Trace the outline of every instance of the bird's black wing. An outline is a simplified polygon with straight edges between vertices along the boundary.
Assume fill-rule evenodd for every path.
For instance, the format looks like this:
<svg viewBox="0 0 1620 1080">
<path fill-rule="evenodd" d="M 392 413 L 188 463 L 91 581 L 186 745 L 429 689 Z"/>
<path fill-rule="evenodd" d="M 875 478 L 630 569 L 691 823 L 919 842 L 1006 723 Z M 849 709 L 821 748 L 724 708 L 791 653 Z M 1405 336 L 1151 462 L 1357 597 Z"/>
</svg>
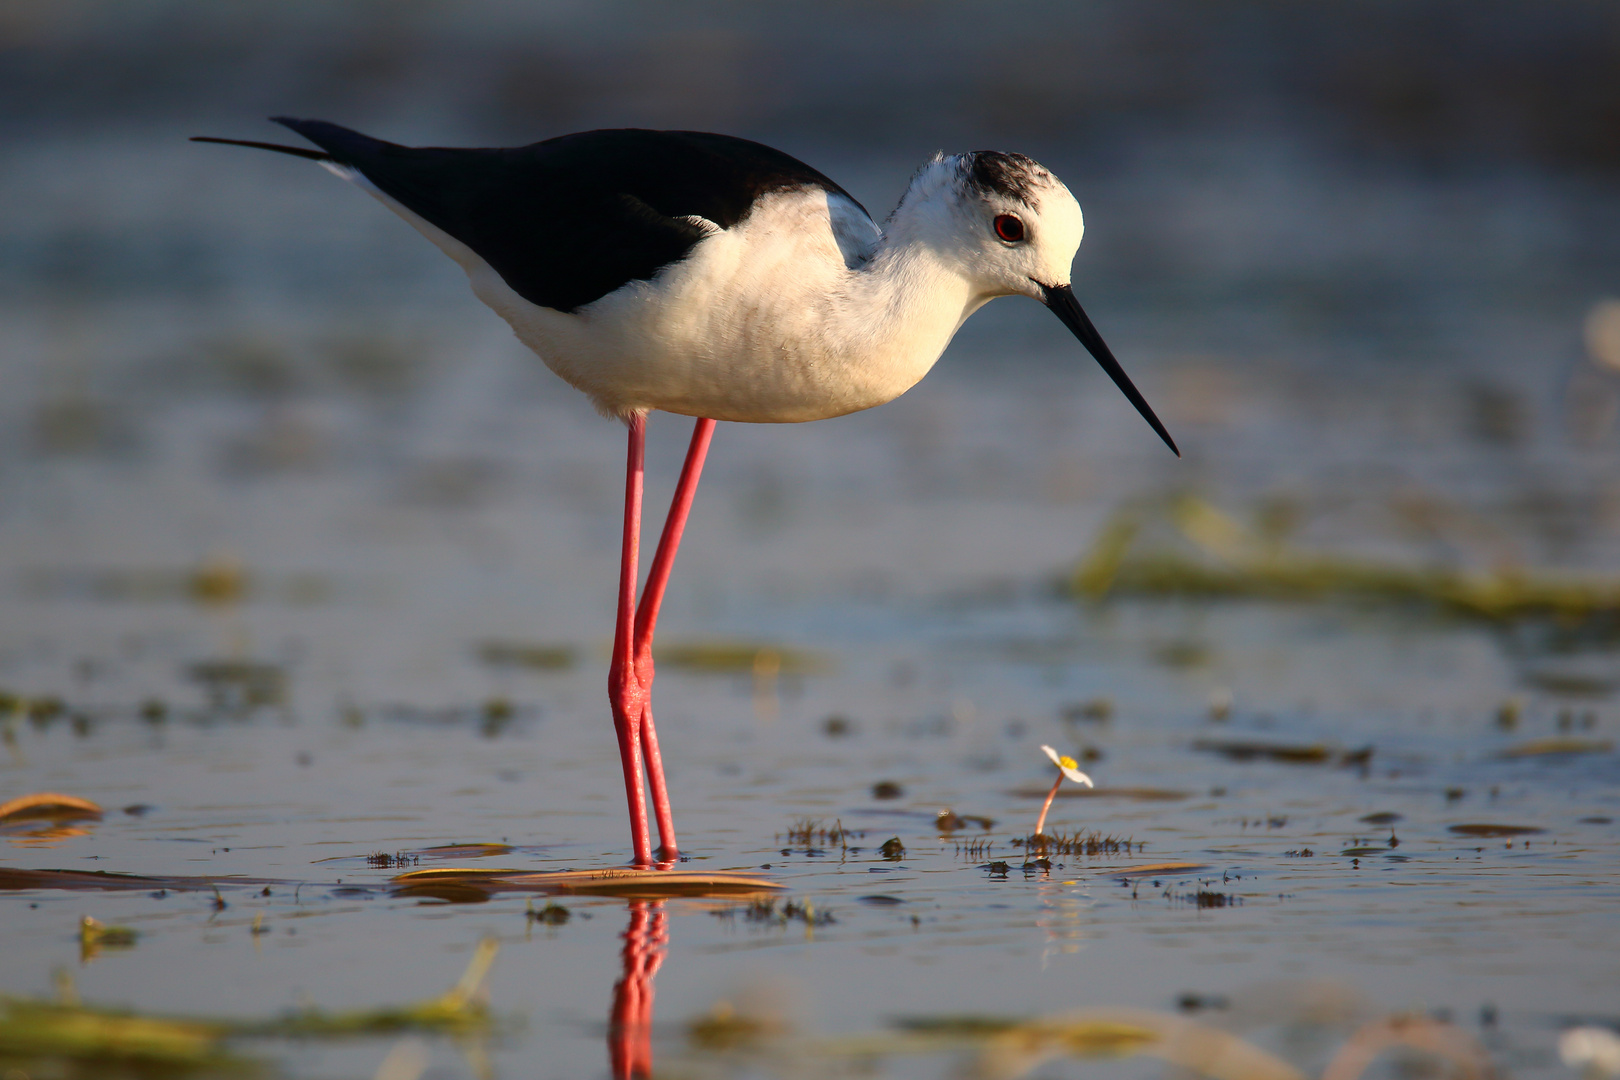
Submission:
<svg viewBox="0 0 1620 1080">
<path fill-rule="evenodd" d="M 786 154 L 754 142 L 716 134 L 629 129 L 582 132 L 512 149 L 410 148 L 378 140 L 324 121 L 274 118 L 323 149 L 332 161 L 355 168 L 384 193 L 477 252 L 523 299 L 568 313 L 684 257 L 706 233 L 687 217 L 699 216 L 727 229 L 744 218 L 760 195 L 779 190 L 809 186 L 849 197 L 827 177 Z"/>
</svg>

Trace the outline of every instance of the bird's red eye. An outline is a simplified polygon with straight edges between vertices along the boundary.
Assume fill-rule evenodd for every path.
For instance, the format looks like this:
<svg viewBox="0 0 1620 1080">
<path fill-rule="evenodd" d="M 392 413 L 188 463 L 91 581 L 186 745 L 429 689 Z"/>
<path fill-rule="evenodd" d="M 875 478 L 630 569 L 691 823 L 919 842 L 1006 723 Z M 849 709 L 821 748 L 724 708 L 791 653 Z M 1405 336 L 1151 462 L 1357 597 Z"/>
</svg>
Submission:
<svg viewBox="0 0 1620 1080">
<path fill-rule="evenodd" d="M 1021 242 L 1025 236 L 1025 230 L 1023 222 L 1016 216 L 1004 214 L 994 218 L 993 225 L 996 233 L 1000 239 L 1009 243 Z"/>
</svg>

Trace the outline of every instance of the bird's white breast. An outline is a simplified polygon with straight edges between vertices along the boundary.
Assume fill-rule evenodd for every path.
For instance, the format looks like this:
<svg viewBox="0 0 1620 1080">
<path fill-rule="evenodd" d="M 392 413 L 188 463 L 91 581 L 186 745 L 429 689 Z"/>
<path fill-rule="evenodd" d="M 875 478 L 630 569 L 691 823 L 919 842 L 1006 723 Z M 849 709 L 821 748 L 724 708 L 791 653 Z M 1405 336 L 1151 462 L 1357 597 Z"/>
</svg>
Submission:
<svg viewBox="0 0 1620 1080">
<path fill-rule="evenodd" d="M 729 230 L 713 226 L 684 259 L 662 269 L 651 281 L 634 281 L 570 314 L 523 300 L 477 253 L 350 174 L 464 267 L 476 295 L 510 323 L 518 336 L 557 374 L 588 395 L 603 412 L 620 416 L 651 410 L 745 422 L 800 422 L 840 415 L 891 401 L 925 375 L 972 307 L 959 279 L 924 260 L 885 260 L 878 251 L 882 235 L 862 210 L 843 196 L 809 188 L 767 194 L 743 220 Z"/>
</svg>

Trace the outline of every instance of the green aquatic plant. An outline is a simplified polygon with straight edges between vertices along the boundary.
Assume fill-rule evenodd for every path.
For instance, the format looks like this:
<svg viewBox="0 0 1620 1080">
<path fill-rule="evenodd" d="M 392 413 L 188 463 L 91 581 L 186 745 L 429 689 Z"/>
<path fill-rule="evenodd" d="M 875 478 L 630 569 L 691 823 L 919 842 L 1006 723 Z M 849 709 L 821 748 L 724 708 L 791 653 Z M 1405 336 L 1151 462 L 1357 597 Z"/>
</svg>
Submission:
<svg viewBox="0 0 1620 1080">
<path fill-rule="evenodd" d="M 1561 621 L 1599 621 L 1608 625 L 1620 620 L 1620 580 L 1548 573 L 1515 568 L 1475 571 L 1435 566 L 1412 566 L 1292 549 L 1275 537 L 1254 533 L 1203 499 L 1188 495 L 1162 503 L 1130 506 L 1117 512 L 1104 526 L 1067 580 L 1072 594 L 1090 600 L 1123 595 L 1306 601 L 1343 597 L 1375 602 L 1426 604 L 1449 613 L 1493 623 L 1507 623 L 1526 618 L 1548 617 Z M 1167 522 L 1178 543 L 1147 548 L 1141 538 Z"/>
<path fill-rule="evenodd" d="M 450 990 L 437 997 L 408 1005 L 328 1012 L 311 1008 L 259 1025 L 243 1025 L 235 1030 L 240 1034 L 270 1036 L 316 1037 L 344 1037 L 409 1031 L 466 1034 L 489 1031 L 494 1023 L 488 1009 L 484 984 L 500 946 L 492 937 L 480 941 L 462 976 Z"/>
<path fill-rule="evenodd" d="M 483 1034 L 494 1028 L 484 984 L 499 947 L 488 937 L 479 943 L 463 975 L 449 991 L 436 997 L 409 1005 L 328 1012 L 313 1008 L 266 1021 L 214 1018 L 141 1016 L 128 1011 L 82 1005 L 69 978 L 59 978 L 58 1000 L 49 1002 L 0 995 L 0 1073 L 45 1076 L 257 1075 L 267 1070 L 262 1062 L 232 1054 L 227 1047 L 232 1039 L 343 1038 L 403 1032 L 441 1033 L 459 1036 Z M 108 935 L 120 928 L 102 927 Z"/>
<path fill-rule="evenodd" d="M 1307 1072 L 1237 1036 L 1183 1016 L 1131 1008 L 1091 1008 L 1027 1018 L 972 1014 L 907 1017 L 892 1021 L 889 1030 L 821 1039 L 794 1035 L 786 1025 L 743 1016 L 723 1001 L 709 1013 L 688 1025 L 688 1042 L 700 1060 L 742 1055 L 753 1062 L 786 1061 L 818 1063 L 817 1075 L 845 1075 L 836 1068 L 843 1061 L 852 1075 L 871 1075 L 875 1061 L 954 1052 L 966 1056 L 954 1075 L 973 1080 L 1017 1080 L 1058 1059 L 1114 1060 L 1151 1056 L 1167 1063 L 1181 1074 L 1215 1080 L 1308 1080 Z M 1453 1067 L 1452 1075 L 1474 1080 L 1486 1080 L 1494 1075 L 1487 1055 L 1474 1039 L 1454 1025 L 1424 1016 L 1401 1014 L 1373 1021 L 1354 1031 L 1322 1071 L 1320 1080 L 1358 1080 L 1378 1056 L 1397 1047 L 1429 1055 Z"/>
<path fill-rule="evenodd" d="M 87 915 L 81 918 L 79 935 L 81 963 L 86 963 L 105 949 L 131 949 L 139 939 L 139 932 L 126 926 L 109 926 Z"/>
</svg>

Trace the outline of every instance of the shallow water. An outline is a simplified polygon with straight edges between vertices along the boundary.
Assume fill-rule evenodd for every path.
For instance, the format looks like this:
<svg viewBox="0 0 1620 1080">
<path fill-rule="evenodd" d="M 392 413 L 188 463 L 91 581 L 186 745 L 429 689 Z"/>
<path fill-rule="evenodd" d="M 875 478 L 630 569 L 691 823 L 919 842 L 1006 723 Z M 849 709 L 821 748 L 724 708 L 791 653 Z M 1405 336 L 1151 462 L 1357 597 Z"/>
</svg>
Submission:
<svg viewBox="0 0 1620 1080">
<path fill-rule="evenodd" d="M 0 345 L 0 688 L 23 700 L 4 720 L 0 801 L 34 790 L 93 798 L 105 817 L 0 832 L 0 993 L 50 999 L 64 970 L 85 1002 L 161 1014 L 263 1019 L 312 1004 L 330 1010 L 415 1002 L 443 992 L 485 936 L 501 942 L 488 993 L 500 1026 L 483 1040 L 425 1036 L 434 1074 L 597 1076 L 632 1045 L 609 1022 L 630 967 L 655 968 L 651 1059 L 667 1075 L 946 1075 L 976 1050 L 901 1039 L 900 1018 L 1030 1018 L 1112 1006 L 1179 1015 L 1240 1035 L 1314 1076 L 1361 1023 L 1404 1012 L 1448 1017 L 1514 1077 L 1568 1076 L 1553 1047 L 1566 1026 L 1620 1023 L 1620 766 L 1613 620 L 1476 620 L 1417 601 L 1072 597 L 1063 583 L 1119 511 L 1134 510 L 1175 543 L 1174 500 L 1191 494 L 1241 528 L 1299 549 L 1401 566 L 1620 574 L 1620 385 L 1581 345 L 1582 320 L 1613 282 L 1614 253 L 1597 240 L 1620 206 L 1601 184 L 1543 175 L 1346 172 L 1307 145 L 1179 132 L 1110 144 L 1106 167 L 1075 181 L 1092 223 L 1075 278 L 1094 319 L 1187 453 L 1174 460 L 1053 319 L 1031 304 L 1003 300 L 973 318 L 929 379 L 889 407 L 811 426 L 720 428 L 664 613 L 655 702 L 688 869 L 752 869 L 785 887 L 769 913 L 744 901 L 564 897 L 565 923 L 534 922 L 526 893 L 453 903 L 391 890 L 398 867 L 601 868 L 623 864 L 629 845 L 604 688 L 617 555 L 623 433 L 522 353 L 449 265 L 402 225 L 323 175 L 250 155 L 154 154 L 148 136 L 184 125 L 162 109 L 138 134 L 69 124 L 0 162 L 8 206 Z M 294 1076 L 373 1076 L 402 1036 L 257 1040 L 232 1044 Z M 1041 744 L 1078 756 L 1099 787 L 1058 799 L 1047 832 L 1098 832 L 1130 846 L 1028 866 L 1022 847 L 1053 774 Z M 881 214 L 914 161 L 781 123 L 795 145 Z M 1154 1059 L 1017 1062 L 990 1057 L 974 1075 L 1161 1075 Z M 690 422 L 653 417 L 650 510 L 668 497 Z M 134 947 L 80 954 L 82 915 L 140 931 Z M 101 890 L 7 871 L 142 874 L 164 882 Z M 807 821 L 851 831 L 842 842 L 788 835 Z M 1120 872 L 1169 861 L 1197 870 Z M 943 809 L 968 823 L 942 835 Z"/>
<path fill-rule="evenodd" d="M 1362 1020 L 1406 1009 L 1451 1015 L 1518 1076 L 1556 1075 L 1556 1033 L 1575 1018 L 1612 1019 L 1620 800 L 1613 750 L 1506 759 L 1501 752 L 1543 736 L 1613 739 L 1612 652 L 1538 653 L 1509 632 L 1420 610 L 1147 600 L 1081 605 L 1055 587 L 1120 488 L 1175 475 L 1127 415 L 1075 432 L 1063 417 L 1111 408 L 1070 369 L 1048 364 L 995 380 L 969 373 L 969 353 L 892 408 L 801 429 L 722 429 L 660 637 L 673 645 L 740 642 L 710 670 L 666 661 L 655 697 L 689 868 L 760 868 L 832 922 L 750 921 L 739 903 L 670 900 L 651 1047 L 661 1069 L 772 1072 L 789 1051 L 708 1050 L 688 1029 L 724 1001 L 806 1038 L 791 1057 L 906 1015 L 985 1014 L 1018 1018 L 1105 1005 L 1173 1011 L 1184 993 L 1225 1003 L 1197 1014 L 1312 1069 Z M 625 858 L 625 825 L 602 689 L 612 581 L 616 429 L 520 367 L 447 374 L 389 431 L 292 406 L 349 447 L 309 472 L 242 478 L 210 455 L 277 418 L 213 398 L 170 406 L 135 462 L 37 457 L 11 474 L 3 685 L 30 698 L 61 697 L 61 716 L 11 719 L 3 794 L 52 789 L 93 798 L 110 810 L 75 836 L 7 836 L 5 866 L 219 878 L 225 910 L 205 891 L 18 889 L 4 893 L 4 990 L 48 997 L 54 970 L 69 968 L 85 1001 L 167 1013 L 265 1017 L 310 1002 L 329 1008 L 386 1004 L 440 993 L 485 934 L 504 944 L 489 987 L 494 1011 L 526 1022 L 488 1045 L 497 1075 L 599 1075 L 628 917 L 625 900 L 569 898 L 565 925 L 530 924 L 521 893 L 468 905 L 394 896 L 369 857 L 468 842 L 512 845 L 471 864 L 536 869 L 611 867 Z M 1098 830 L 1141 846 L 1024 872 L 1021 848 L 1051 774 L 1039 744 L 1094 753 L 1095 797 L 1059 799 L 1048 832 Z M 259 1046 L 297 1075 L 367 1075 L 393 1043 Z M 137 946 L 80 962 L 75 923 L 82 914 L 141 931 Z M 1328 750 L 1303 765 L 1218 753 L 1233 740 Z M 849 845 L 790 843 L 785 834 L 803 818 L 853 830 Z M 943 1051 L 881 1061 L 881 1075 L 937 1075 Z M 654 424 L 663 491 L 685 421 Z M 1530 681 L 1550 670 L 1599 672 L 1571 697 Z M 943 807 L 995 822 L 941 837 L 934 818 Z M 1189 861 L 1205 870 L 1118 878 L 1120 866 Z M 1090 476 L 1083 496 L 1030 479 L 1041 470 Z M 1462 836 L 1454 825 L 1534 826 L 1529 836 Z M 472 1069 L 447 1041 L 431 1051 L 450 1076 Z M 490 477 L 434 495 L 434 472 Z M 1146 377 L 1152 395 L 1179 376 L 1173 366 Z M 1140 1060 L 1107 1067 L 1124 1076 L 1160 1068 Z M 1512 731 L 1497 721 L 1507 701 L 1520 702 Z M 898 862 L 877 851 L 892 836 L 906 848 Z M 853 1067 L 831 1049 L 818 1071 Z M 1364 765 L 1335 758 L 1371 746 Z"/>
</svg>

